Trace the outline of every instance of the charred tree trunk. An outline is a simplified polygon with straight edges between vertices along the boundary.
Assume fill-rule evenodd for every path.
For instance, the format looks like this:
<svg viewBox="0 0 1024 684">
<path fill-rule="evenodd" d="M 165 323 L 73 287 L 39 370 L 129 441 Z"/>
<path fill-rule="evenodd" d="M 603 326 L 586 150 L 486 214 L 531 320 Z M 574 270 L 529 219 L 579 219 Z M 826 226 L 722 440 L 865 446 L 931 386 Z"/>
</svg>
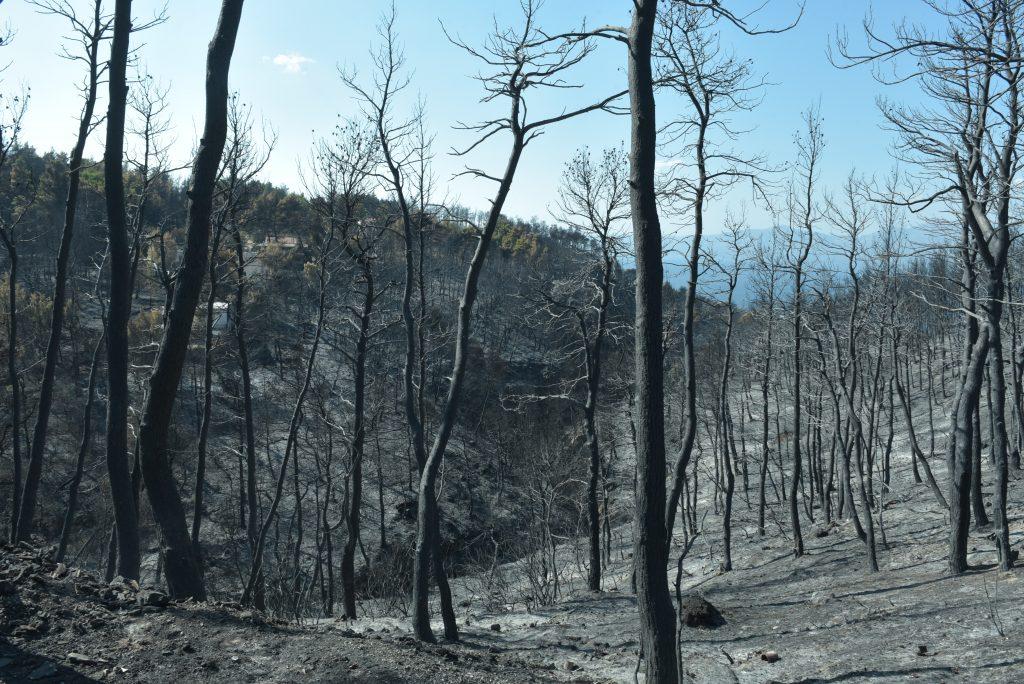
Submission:
<svg viewBox="0 0 1024 684">
<path fill-rule="evenodd" d="M 256 473 L 257 464 L 251 377 L 249 363 L 245 311 L 245 289 L 246 281 L 244 244 L 238 225 L 232 227 L 237 262 L 236 267 L 236 276 L 234 328 L 242 385 L 245 461 L 245 497 L 248 514 L 246 521 L 246 533 L 254 564 L 259 530 L 258 499 Z M 256 608 L 261 610 L 265 609 L 263 582 L 263 574 L 257 574 L 253 591 L 253 603 Z"/>
<path fill-rule="evenodd" d="M 636 392 L 636 449 L 637 477 L 634 531 L 634 563 L 640 626 L 641 647 L 646 663 L 647 681 L 657 684 L 675 684 L 679 677 L 675 641 L 676 624 L 667 577 L 667 564 L 670 539 L 666 522 L 665 472 L 663 323 L 662 302 L 663 275 L 661 234 L 655 187 L 655 161 L 657 145 L 657 129 L 651 60 L 652 42 L 657 16 L 657 0 L 636 0 L 627 39 L 629 52 L 627 69 L 631 115 L 630 192 L 636 267 L 635 378 Z"/>
<path fill-rule="evenodd" d="M 101 2 L 95 2 L 92 29 L 87 50 L 89 71 L 83 111 L 80 119 L 77 140 L 69 159 L 69 183 L 65 203 L 64 221 L 57 255 L 50 327 L 39 391 L 36 418 L 18 520 L 18 540 L 28 541 L 33 531 L 36 497 L 41 476 L 53 399 L 53 390 L 66 309 L 68 268 L 77 209 L 84 148 L 91 130 L 98 88 L 99 72 L 98 50 L 104 31 L 101 19 Z"/>
<path fill-rule="evenodd" d="M 9 263 L 8 286 L 8 342 L 7 365 L 8 384 L 11 388 L 11 407 L 10 411 L 13 467 L 12 475 L 13 481 L 11 514 L 9 539 L 12 544 L 16 542 L 18 537 L 18 518 L 21 508 L 23 485 L 21 443 L 21 396 L 17 357 L 18 335 L 17 279 L 18 267 L 18 254 L 14 236 L 9 237 L 5 231 L 2 235 L 7 250 Z"/>
<path fill-rule="evenodd" d="M 351 453 L 351 465 L 348 476 L 348 504 L 346 523 L 348 534 L 342 556 L 341 567 L 344 616 L 349 619 L 356 619 L 356 608 L 354 564 L 355 554 L 360 535 L 360 512 L 362 497 L 362 465 L 365 441 L 365 368 L 372 310 L 375 296 L 373 275 L 368 257 L 364 256 L 361 265 L 365 289 L 362 306 L 358 314 L 358 333 L 354 358 L 353 417 Z"/>
<path fill-rule="evenodd" d="M 967 560 L 968 540 L 971 512 L 970 493 L 972 476 L 974 408 L 979 400 L 988 346 L 988 329 L 983 328 L 969 349 L 969 359 L 964 369 L 963 382 L 955 399 L 950 441 L 950 461 L 952 465 L 950 480 L 950 517 L 951 523 L 949 549 L 949 570 L 954 575 L 963 573 L 968 569 Z"/>
<path fill-rule="evenodd" d="M 116 0 L 110 63 L 108 69 L 109 97 L 104 165 L 104 175 L 110 259 L 110 284 L 107 320 L 107 462 L 114 512 L 117 542 L 117 573 L 129 579 L 139 579 L 140 554 L 137 514 L 127 457 L 128 410 L 129 406 L 128 370 L 129 364 L 128 325 L 131 309 L 131 264 L 124 190 L 123 166 L 127 87 L 126 75 L 131 27 L 132 0 Z"/>
<path fill-rule="evenodd" d="M 205 127 L 193 169 L 186 241 L 163 336 L 149 385 L 149 394 L 144 411 L 140 434 L 142 471 L 150 503 L 162 537 L 161 553 L 169 590 L 173 597 L 206 600 L 206 591 L 201 564 L 194 551 L 186 524 L 184 509 L 167 453 L 167 444 L 176 395 L 191 335 L 191 329 L 201 290 L 208 258 L 214 190 L 227 133 L 228 75 L 244 0 L 224 0 L 215 33 L 209 47 L 207 62 Z"/>
<path fill-rule="evenodd" d="M 589 544 L 588 589 L 596 592 L 601 590 L 601 520 L 598 491 L 601 483 L 602 468 L 597 427 L 597 405 L 601 379 L 603 347 L 608 311 L 611 301 L 611 293 L 614 259 L 609 250 L 605 233 L 602 247 L 603 251 L 602 271 L 596 328 L 592 343 L 587 338 L 585 316 L 580 319 L 585 344 L 587 379 L 587 396 L 584 406 L 585 428 L 590 459 L 587 499 Z"/>
<path fill-rule="evenodd" d="M 491 240 L 496 229 L 501 210 L 508 193 L 525 144 L 525 133 L 519 124 L 518 100 L 513 112 L 513 147 L 498 190 L 469 266 L 459 307 L 454 360 L 449 388 L 433 445 L 422 470 L 418 491 L 417 532 L 413 587 L 414 632 L 420 640 L 433 641 L 434 637 L 429 622 L 429 570 L 432 557 L 440 560 L 439 515 L 435 491 L 436 480 L 461 402 L 461 391 L 465 376 L 472 316 L 480 276 Z M 457 640 L 458 636 L 454 616 L 445 614 L 445 631 L 447 640 Z"/>
</svg>

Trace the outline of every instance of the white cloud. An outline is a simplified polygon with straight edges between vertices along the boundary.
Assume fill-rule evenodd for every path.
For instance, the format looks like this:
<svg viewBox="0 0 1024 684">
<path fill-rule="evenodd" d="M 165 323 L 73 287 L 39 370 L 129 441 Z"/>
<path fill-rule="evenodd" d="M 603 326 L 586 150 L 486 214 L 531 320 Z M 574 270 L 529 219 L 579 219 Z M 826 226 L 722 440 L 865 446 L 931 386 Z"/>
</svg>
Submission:
<svg viewBox="0 0 1024 684">
<path fill-rule="evenodd" d="M 273 64 L 282 68 L 284 72 L 294 74 L 302 73 L 304 65 L 314 63 L 314 60 L 295 52 L 289 53 L 282 53 L 275 56 L 272 60 Z"/>
</svg>

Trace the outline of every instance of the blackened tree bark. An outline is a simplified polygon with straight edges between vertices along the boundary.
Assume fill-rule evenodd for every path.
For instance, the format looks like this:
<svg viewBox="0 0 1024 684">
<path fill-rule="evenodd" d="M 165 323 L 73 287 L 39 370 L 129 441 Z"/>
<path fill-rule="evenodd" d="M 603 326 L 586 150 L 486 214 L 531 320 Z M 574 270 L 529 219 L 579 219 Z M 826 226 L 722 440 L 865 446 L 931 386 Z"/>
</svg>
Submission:
<svg viewBox="0 0 1024 684">
<path fill-rule="evenodd" d="M 657 134 L 652 66 L 652 44 L 657 14 L 657 0 L 636 0 L 631 25 L 628 32 L 628 79 L 631 121 L 630 166 L 631 204 L 636 268 L 635 376 L 636 396 L 635 410 L 637 479 L 634 527 L 634 562 L 641 640 L 648 681 L 658 684 L 674 684 L 679 678 L 675 641 L 676 624 L 667 577 L 669 538 L 666 526 L 663 327 L 662 299 L 663 277 L 661 232 L 655 185 Z"/>
<path fill-rule="evenodd" d="M 39 4 L 42 10 L 62 15 L 70 20 L 74 31 L 81 39 L 85 47 L 84 57 L 88 70 L 84 92 L 84 103 L 75 144 L 69 159 L 69 173 L 63 227 L 57 253 L 50 328 L 43 366 L 34 428 L 19 517 L 17 539 L 27 541 L 32 534 L 36 501 L 47 440 L 47 434 L 53 399 L 53 390 L 66 309 L 68 268 L 77 210 L 83 155 L 88 136 L 94 127 L 93 118 L 101 69 L 99 58 L 99 46 L 107 31 L 108 21 L 101 16 L 102 2 L 95 0 L 93 8 L 92 24 L 87 26 L 76 17 L 68 6 Z"/>
<path fill-rule="evenodd" d="M 723 544 L 724 548 L 723 569 L 727 571 L 732 570 L 732 531 L 731 527 L 733 499 L 735 488 L 735 473 L 732 455 L 734 447 L 732 436 L 733 429 L 730 414 L 730 393 L 733 351 L 732 341 L 734 328 L 735 309 L 734 298 L 736 289 L 745 266 L 746 254 L 750 247 L 750 241 L 744 233 L 740 224 L 731 218 L 727 218 L 725 241 L 731 253 L 731 263 L 717 264 L 726 281 L 726 332 L 724 340 L 724 353 L 719 390 L 719 400 L 722 460 L 726 486 L 723 516 Z"/>
<path fill-rule="evenodd" d="M 791 200 L 793 204 L 792 214 L 799 225 L 790 227 L 787 255 L 793 278 L 793 385 L 792 472 L 788 500 L 793 537 L 793 550 L 796 557 L 803 556 L 804 548 L 797 497 L 800 491 L 803 464 L 801 450 L 802 408 L 802 374 L 803 306 L 805 267 L 813 242 L 816 215 L 814 194 L 820 158 L 824 145 L 820 116 L 813 108 L 805 114 L 806 129 L 803 136 L 796 138 L 799 150 L 798 161 L 798 181 Z"/>
<path fill-rule="evenodd" d="M 759 346 L 759 351 L 763 356 L 760 371 L 761 409 L 761 447 L 762 451 L 758 485 L 758 516 L 757 531 L 759 536 L 765 536 L 766 494 L 766 484 L 771 449 L 769 443 L 769 390 L 771 382 L 772 360 L 774 352 L 773 341 L 776 313 L 776 277 L 778 270 L 777 233 L 773 231 L 770 246 L 761 245 L 757 246 L 759 308 L 763 317 L 763 346 Z"/>
<path fill-rule="evenodd" d="M 131 28 L 132 0 L 116 0 L 110 59 L 108 70 L 109 95 L 104 162 L 104 182 L 108 223 L 108 245 L 110 256 L 110 280 L 107 322 L 107 422 L 106 456 L 113 504 L 117 542 L 117 574 L 130 579 L 139 579 L 140 558 L 137 514 L 128 462 L 129 355 L 128 326 L 131 310 L 131 263 L 124 187 L 123 164 L 127 90 L 126 74 Z"/>
<path fill-rule="evenodd" d="M 233 327 L 237 348 L 242 385 L 245 462 L 245 498 L 248 515 L 246 519 L 246 532 L 250 553 L 255 557 L 259 531 L 257 480 L 256 476 L 257 462 L 256 458 L 252 387 L 248 350 L 246 323 L 246 291 L 245 250 L 240 228 L 237 224 L 232 227 L 236 261 Z M 254 579 L 253 603 L 256 608 L 261 610 L 265 609 L 265 597 L 262 572 Z"/>
<path fill-rule="evenodd" d="M 206 119 L 203 135 L 193 168 L 186 242 L 163 337 L 149 384 L 149 396 L 144 410 L 140 434 L 142 472 L 153 513 L 161 532 L 163 565 L 170 593 L 175 597 L 205 600 L 206 592 L 202 569 L 190 539 L 183 506 L 166 449 L 173 409 L 207 264 L 214 190 L 227 134 L 228 76 L 244 0 L 224 0 L 216 30 L 208 50 L 206 88 Z"/>
<path fill-rule="evenodd" d="M 17 284 L 19 260 L 15 230 L 6 227 L 0 233 L 6 250 L 9 264 L 8 277 L 8 331 L 7 380 L 11 388 L 10 420 L 11 424 L 13 472 L 12 502 L 9 539 L 12 544 L 17 540 L 18 526 L 18 518 L 21 508 L 23 485 L 21 445 L 21 388 L 17 360 L 18 338 L 18 317 Z"/>
<path fill-rule="evenodd" d="M 592 342 L 588 330 L 585 316 L 580 316 L 581 332 L 585 341 L 586 373 L 587 396 L 584 405 L 585 425 L 590 463 L 587 496 L 589 551 L 588 588 L 592 591 L 601 591 L 601 519 L 598 492 L 601 481 L 601 469 L 602 465 L 597 424 L 597 407 L 601 384 L 603 348 L 607 327 L 608 310 L 610 306 L 616 260 L 614 245 L 608 234 L 610 226 L 606 223 L 600 234 L 602 260 L 600 281 L 598 286 L 600 294 L 597 306 L 598 314 Z"/>
<path fill-rule="evenodd" d="M 372 56 L 378 72 L 373 90 L 362 87 L 351 74 L 342 73 L 342 79 L 358 96 L 375 132 L 383 165 L 381 177 L 400 209 L 404 262 L 401 314 L 406 345 L 402 373 L 403 405 L 414 457 L 420 477 L 427 462 L 425 416 L 423 400 L 425 370 L 422 363 L 418 387 L 413 377 L 418 361 L 426 358 L 422 321 L 414 318 L 412 308 L 413 290 L 417 283 L 423 294 L 423 228 L 428 201 L 425 170 L 429 144 L 423 128 L 424 112 L 419 107 L 410 120 L 401 122 L 394 121 L 395 98 L 409 85 L 408 77 L 403 73 L 405 57 L 398 43 L 395 7 L 382 18 L 378 33 L 382 42 Z M 440 546 L 434 549 L 433 574 L 441 599 L 446 638 L 457 641 L 458 633 Z M 418 233 L 420 269 L 415 268 L 414 228 Z M 410 179 L 417 164 L 420 169 L 419 188 L 410 187 Z M 435 518 L 433 534 L 439 535 L 439 520 Z"/>
<path fill-rule="evenodd" d="M 496 29 L 483 50 L 474 48 L 448 36 L 454 43 L 493 68 L 493 75 L 476 77 L 485 83 L 489 99 L 508 98 L 510 105 L 509 117 L 466 127 L 481 134 L 478 140 L 462 151 L 464 155 L 499 132 L 511 133 L 511 147 L 503 174 L 499 178 L 475 169 L 466 170 L 469 175 L 495 182 L 498 186 L 484 225 L 477 228 L 478 240 L 466 274 L 458 310 L 455 349 L 448 391 L 444 399 L 435 437 L 421 475 L 418 490 L 417 529 L 412 598 L 414 631 L 417 638 L 428 642 L 434 640 L 429 613 L 429 576 L 432 558 L 439 559 L 439 513 L 435 489 L 437 478 L 461 403 L 468 359 L 473 307 L 477 297 L 479 281 L 491 241 L 525 147 L 548 126 L 596 110 L 605 110 L 624 93 L 617 93 L 592 104 L 550 117 L 527 122 L 525 92 L 532 88 L 564 88 L 566 72 L 583 60 L 591 52 L 591 43 L 584 41 L 549 37 L 537 28 L 534 2 L 523 3 L 524 21 L 522 32 Z M 458 639 L 453 615 L 445 615 L 446 639 Z"/>
<path fill-rule="evenodd" d="M 371 318 L 376 295 L 372 261 L 373 257 L 363 249 L 350 246 L 347 251 L 358 267 L 364 289 L 362 303 L 354 315 L 357 331 L 356 348 L 352 359 L 353 367 L 353 415 L 351 449 L 351 461 L 348 477 L 348 507 L 346 513 L 347 538 L 343 551 L 341 565 L 344 615 L 352 620 L 356 617 L 355 575 L 354 568 L 355 553 L 360 537 L 360 514 L 362 499 L 362 469 L 366 431 L 365 402 L 367 348 L 371 333 Z"/>
</svg>

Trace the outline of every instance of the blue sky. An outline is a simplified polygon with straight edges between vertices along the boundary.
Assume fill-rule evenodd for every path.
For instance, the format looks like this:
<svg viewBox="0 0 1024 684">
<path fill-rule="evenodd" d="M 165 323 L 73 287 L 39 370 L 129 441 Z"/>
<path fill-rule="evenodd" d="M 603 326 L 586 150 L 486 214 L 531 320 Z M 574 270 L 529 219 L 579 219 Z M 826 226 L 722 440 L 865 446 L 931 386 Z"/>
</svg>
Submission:
<svg viewBox="0 0 1024 684">
<path fill-rule="evenodd" d="M 365 71 L 377 21 L 389 3 L 382 0 L 247 0 L 231 74 L 232 88 L 278 131 L 279 144 L 265 174 L 266 179 L 300 189 L 297 164 L 306 154 L 315 132 L 327 132 L 340 117 L 356 113 L 354 99 L 337 78 L 337 67 L 344 64 Z M 851 169 L 884 175 L 891 167 L 888 134 L 881 130 L 875 99 L 883 91 L 866 69 L 838 70 L 829 64 L 825 51 L 837 28 L 847 28 L 854 42 L 860 42 L 861 22 L 871 5 L 853 0 L 809 0 L 800 26 L 781 36 L 749 37 L 726 31 L 723 42 L 738 55 L 753 58 L 755 72 L 765 74 L 769 83 L 761 107 L 738 123 L 751 130 L 736 145 L 783 164 L 793 157 L 793 135 L 800 124 L 800 112 L 819 100 L 828 142 L 822 181 L 837 186 Z M 429 126 L 436 134 L 436 171 L 444 181 L 461 169 L 464 161 L 449 156 L 448 149 L 470 142 L 469 134 L 451 128 L 454 121 L 486 118 L 497 110 L 479 103 L 478 64 L 444 39 L 440 22 L 471 44 L 478 44 L 495 19 L 503 24 L 519 19 L 519 0 L 439 0 L 432 2 L 397 0 L 398 27 L 413 79 L 406 106 L 420 93 L 426 98 Z M 25 128 L 25 139 L 40 149 L 69 149 L 80 104 L 75 86 L 80 78 L 79 67 L 56 56 L 67 28 L 59 18 L 39 15 L 25 0 L 0 0 L 0 23 L 9 23 L 16 32 L 15 40 L 0 56 L 11 63 L 0 86 L 9 90 L 24 82 L 32 86 L 32 101 Z M 170 85 L 175 161 L 186 162 L 201 122 L 205 49 L 215 23 L 219 3 L 214 0 L 168 0 L 168 22 L 134 38 L 141 60 L 158 80 Z M 505 210 L 515 216 L 548 218 L 563 165 L 581 145 L 596 149 L 622 143 L 628 134 L 627 119 L 598 113 L 555 127 L 528 149 Z M 558 112 L 564 105 L 624 87 L 624 49 L 610 41 L 576 72 L 578 81 L 587 85 L 581 91 L 535 101 L 533 112 Z M 548 0 L 541 12 L 542 24 L 551 31 L 576 26 L 585 17 L 589 25 L 629 23 L 630 0 Z M 472 208 L 486 208 L 490 184 L 460 179 L 449 183 L 451 197 Z M 893 0 L 872 8 L 878 25 L 885 26 L 909 14 L 911 19 L 923 15 L 919 0 Z M 473 153 L 471 165 L 497 172 L 502 168 L 507 142 L 499 139 Z M 798 0 L 772 0 L 763 16 L 766 23 L 781 23 L 793 15 Z M 715 231 L 728 205 L 737 208 L 749 200 L 749 192 L 737 191 L 713 207 L 709 229 Z M 135 15 L 141 20 L 151 16 L 163 1 L 135 0 Z M 668 97 L 659 100 L 659 118 L 668 118 L 680 103 Z M 757 225 L 768 219 L 750 206 L 746 215 Z M 903 100 L 915 97 L 912 88 L 887 93 Z M 736 7 L 760 5 L 760 0 L 737 0 Z M 96 155 L 101 141 L 98 133 L 90 150 Z M 669 226 L 679 223 L 671 214 L 664 219 Z M 89 0 L 70 0 L 84 8 Z"/>
</svg>

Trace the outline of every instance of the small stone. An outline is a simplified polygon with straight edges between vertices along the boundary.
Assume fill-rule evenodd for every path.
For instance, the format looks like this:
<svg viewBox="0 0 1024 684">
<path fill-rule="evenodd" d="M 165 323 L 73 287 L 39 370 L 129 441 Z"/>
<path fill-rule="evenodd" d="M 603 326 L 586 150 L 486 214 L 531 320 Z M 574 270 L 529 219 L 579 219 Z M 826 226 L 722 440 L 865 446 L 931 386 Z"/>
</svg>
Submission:
<svg viewBox="0 0 1024 684">
<path fill-rule="evenodd" d="M 103 659 L 96 658 L 77 652 L 71 652 L 67 654 L 67 659 L 70 663 L 80 665 L 94 665 L 104 663 Z"/>
<path fill-rule="evenodd" d="M 776 663 L 781 659 L 779 654 L 776 651 L 770 650 L 761 653 L 761 659 L 766 662 L 771 663 Z"/>
<path fill-rule="evenodd" d="M 564 665 L 564 669 L 568 671 L 575 671 L 580 669 L 580 666 L 572 661 L 566 661 Z"/>
<path fill-rule="evenodd" d="M 32 638 L 38 636 L 42 630 L 42 625 L 39 623 L 33 623 L 29 624 L 21 625 L 12 630 L 12 636 L 27 638 Z"/>
<path fill-rule="evenodd" d="M 137 604 L 141 606 L 145 606 L 166 607 L 170 602 L 169 597 L 161 592 L 152 590 L 146 590 L 139 593 L 136 599 Z"/>
<path fill-rule="evenodd" d="M 501 625 L 498 623 L 494 623 L 490 625 L 490 630 L 496 632 L 501 632 Z"/>
</svg>

